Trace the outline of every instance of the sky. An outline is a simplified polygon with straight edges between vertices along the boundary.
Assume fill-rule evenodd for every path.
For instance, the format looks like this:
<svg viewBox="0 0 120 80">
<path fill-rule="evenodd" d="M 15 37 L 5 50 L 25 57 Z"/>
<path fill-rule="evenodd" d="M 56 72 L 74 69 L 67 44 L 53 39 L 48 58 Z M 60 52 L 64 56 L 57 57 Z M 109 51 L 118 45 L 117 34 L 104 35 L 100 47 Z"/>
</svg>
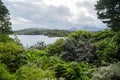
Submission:
<svg viewBox="0 0 120 80">
<path fill-rule="evenodd" d="M 88 26 L 88 27 L 92 27 L 105 28 L 106 26 L 107 25 L 103 24 L 101 20 L 97 19 L 96 11 L 94 5 L 96 4 L 96 0 L 2 0 L 5 6 L 9 9 L 12 25 L 12 29 L 14 30 L 18 30 L 26 28 L 40 28 L 57 29 L 64 29 L 77 28 L 79 29 Z"/>
</svg>

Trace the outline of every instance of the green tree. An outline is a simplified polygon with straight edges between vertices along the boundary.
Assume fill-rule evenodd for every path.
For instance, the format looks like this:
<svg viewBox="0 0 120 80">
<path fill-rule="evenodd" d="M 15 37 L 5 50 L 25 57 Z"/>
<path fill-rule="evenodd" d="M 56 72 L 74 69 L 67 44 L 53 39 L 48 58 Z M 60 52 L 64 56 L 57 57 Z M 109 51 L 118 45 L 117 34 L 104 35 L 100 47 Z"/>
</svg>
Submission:
<svg viewBox="0 0 120 80">
<path fill-rule="evenodd" d="M 102 19 L 103 23 L 107 23 L 107 26 L 111 28 L 112 30 L 116 31 L 120 30 L 120 0 L 98 0 L 96 5 L 95 5 L 97 12 L 98 18 L 101 19 Z"/>
<path fill-rule="evenodd" d="M 10 19 L 9 14 L 10 16 L 9 11 L 4 5 L 2 1 L 0 0 L 0 33 L 3 34 L 8 34 L 12 33 L 11 26 L 10 28 L 11 24 Z"/>
</svg>

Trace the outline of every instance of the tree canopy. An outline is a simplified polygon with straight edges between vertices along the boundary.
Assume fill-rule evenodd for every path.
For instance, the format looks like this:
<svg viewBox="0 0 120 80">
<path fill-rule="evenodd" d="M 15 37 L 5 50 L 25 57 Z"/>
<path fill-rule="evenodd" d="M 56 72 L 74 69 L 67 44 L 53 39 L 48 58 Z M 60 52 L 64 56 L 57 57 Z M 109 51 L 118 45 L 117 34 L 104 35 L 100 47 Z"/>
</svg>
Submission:
<svg viewBox="0 0 120 80">
<path fill-rule="evenodd" d="M 0 0 L 0 33 L 3 34 L 8 34 L 12 33 L 11 26 L 10 28 L 11 24 L 10 19 L 9 14 L 10 16 L 9 11 L 4 5 L 2 1 Z"/>
<path fill-rule="evenodd" d="M 111 28 L 112 30 L 116 31 L 120 30 L 120 0 L 98 0 L 96 5 L 95 5 L 97 12 L 98 18 L 101 19 L 102 19 L 103 23 L 107 23 L 107 26 Z"/>
</svg>

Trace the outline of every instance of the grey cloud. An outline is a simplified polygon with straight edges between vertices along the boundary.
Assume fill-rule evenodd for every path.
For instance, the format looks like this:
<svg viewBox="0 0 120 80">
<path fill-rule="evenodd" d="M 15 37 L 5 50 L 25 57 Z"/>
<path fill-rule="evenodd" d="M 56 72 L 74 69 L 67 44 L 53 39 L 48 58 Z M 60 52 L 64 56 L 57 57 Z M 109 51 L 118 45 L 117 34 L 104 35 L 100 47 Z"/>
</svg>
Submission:
<svg viewBox="0 0 120 80">
<path fill-rule="evenodd" d="M 89 8 L 90 9 L 94 9 L 94 4 L 96 4 L 89 1 L 86 1 L 86 0 L 82 2 L 77 2 L 76 4 L 78 8 L 81 7 Z"/>
<path fill-rule="evenodd" d="M 80 2 L 76 3 L 76 5 L 78 8 L 82 7 L 86 8 L 89 14 L 96 16 L 96 13 L 94 5 L 96 3 L 93 4 L 92 2 L 84 1 L 85 2 Z"/>
<path fill-rule="evenodd" d="M 29 4 L 25 2 L 19 2 L 19 4 L 16 2 L 12 3 L 14 2 L 6 2 L 9 9 L 12 15 L 11 14 L 12 19 L 15 19 L 16 17 L 20 17 L 24 18 L 28 20 L 30 20 L 33 22 L 27 23 L 27 25 L 31 25 L 35 24 L 37 26 L 42 25 L 46 26 L 50 26 L 51 24 L 51 28 L 53 25 L 54 27 L 59 25 L 63 26 L 64 25 L 69 24 L 68 17 L 70 17 L 71 16 L 69 8 L 68 8 L 64 6 L 54 7 L 56 6 L 47 6 L 41 3 L 41 5 L 37 6 L 39 5 L 34 5 L 33 3 L 29 3 Z M 24 26 L 23 23 L 22 26 Z"/>
<path fill-rule="evenodd" d="M 54 28 L 65 29 L 73 27 L 76 27 L 85 26 L 89 24 L 86 22 L 92 22 L 90 21 L 94 22 L 95 20 L 91 17 L 86 16 L 85 14 L 81 12 L 82 13 L 78 16 L 77 20 L 81 23 L 73 23 L 69 21 L 69 19 L 72 15 L 72 13 L 68 7 L 62 5 L 57 7 L 55 6 L 48 6 L 41 2 L 44 0 L 28 0 L 16 2 L 15 1 L 13 2 L 9 0 L 5 0 L 4 2 L 7 7 L 10 11 L 11 15 L 11 19 L 12 17 L 13 21 L 18 20 L 20 24 L 13 24 L 13 29 L 19 29 L 33 27 L 42 26 L 48 28 Z M 92 4 L 88 2 L 84 2 L 82 3 L 76 3 L 77 7 L 82 7 L 80 6 L 87 8 L 89 13 L 92 14 L 93 14 L 96 12 L 93 10 L 93 6 L 91 7 Z M 26 20 L 28 20 L 31 22 L 23 22 L 16 18 L 20 17 Z M 36 3 L 34 2 L 38 2 L 38 4 Z M 92 24 L 91 26 L 93 26 Z"/>
<path fill-rule="evenodd" d="M 88 12 L 89 16 L 86 16 L 84 12 L 80 12 L 80 14 L 77 19 L 78 23 L 79 21 L 81 25 L 86 26 L 100 27 L 106 27 L 106 25 L 104 25 L 101 21 L 97 19 L 97 17 L 94 5 L 95 3 L 94 4 L 91 2 L 86 0 L 82 2 L 77 2 L 76 4 L 77 8 L 82 8 L 80 7 L 88 9 L 87 10 L 87 14 Z M 94 16 L 94 17 L 93 18 L 93 16 Z"/>
</svg>

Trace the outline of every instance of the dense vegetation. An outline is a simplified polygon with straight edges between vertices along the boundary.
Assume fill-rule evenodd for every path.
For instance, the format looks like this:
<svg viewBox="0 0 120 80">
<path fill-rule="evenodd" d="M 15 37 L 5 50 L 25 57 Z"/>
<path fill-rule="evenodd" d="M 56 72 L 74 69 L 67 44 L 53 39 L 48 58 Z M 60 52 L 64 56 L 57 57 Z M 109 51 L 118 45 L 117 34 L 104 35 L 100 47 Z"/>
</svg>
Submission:
<svg viewBox="0 0 120 80">
<path fill-rule="evenodd" d="M 57 42 L 47 45 L 46 45 L 42 42 L 32 46 L 30 48 L 26 49 L 19 43 L 19 41 L 11 39 L 6 35 L 2 35 L 0 41 L 0 68 L 1 70 L 0 79 L 5 80 L 36 80 L 38 79 L 43 80 L 47 79 L 52 80 L 56 80 L 60 79 L 65 80 L 91 80 L 89 79 L 96 80 L 115 80 L 113 79 L 119 80 L 120 78 L 119 71 L 120 73 L 120 66 L 119 62 L 120 60 L 120 56 L 119 51 L 120 53 L 119 37 L 120 32 L 114 32 L 110 30 L 105 30 L 103 31 L 98 32 L 78 31 L 74 32 L 64 39 L 60 39 L 56 41 Z M 111 72 L 110 73 L 110 74 L 107 73 Z"/>
<path fill-rule="evenodd" d="M 110 30 L 105 30 L 97 32 L 81 31 L 77 31 L 70 34 L 64 39 L 60 39 L 58 40 L 54 43 L 47 45 L 42 42 L 32 46 L 31 47 L 27 49 L 22 46 L 18 39 L 12 39 L 7 35 L 2 32 L 0 34 L 0 80 L 120 80 L 120 31 L 114 32 L 116 31 Z"/>
<path fill-rule="evenodd" d="M 28 28 L 30 29 L 25 29 L 17 31 L 14 31 L 15 34 L 24 35 L 45 35 L 51 37 L 64 37 L 69 35 L 67 34 L 69 34 L 73 31 L 62 30 L 54 29 L 50 29 L 36 28 Z"/>
</svg>

